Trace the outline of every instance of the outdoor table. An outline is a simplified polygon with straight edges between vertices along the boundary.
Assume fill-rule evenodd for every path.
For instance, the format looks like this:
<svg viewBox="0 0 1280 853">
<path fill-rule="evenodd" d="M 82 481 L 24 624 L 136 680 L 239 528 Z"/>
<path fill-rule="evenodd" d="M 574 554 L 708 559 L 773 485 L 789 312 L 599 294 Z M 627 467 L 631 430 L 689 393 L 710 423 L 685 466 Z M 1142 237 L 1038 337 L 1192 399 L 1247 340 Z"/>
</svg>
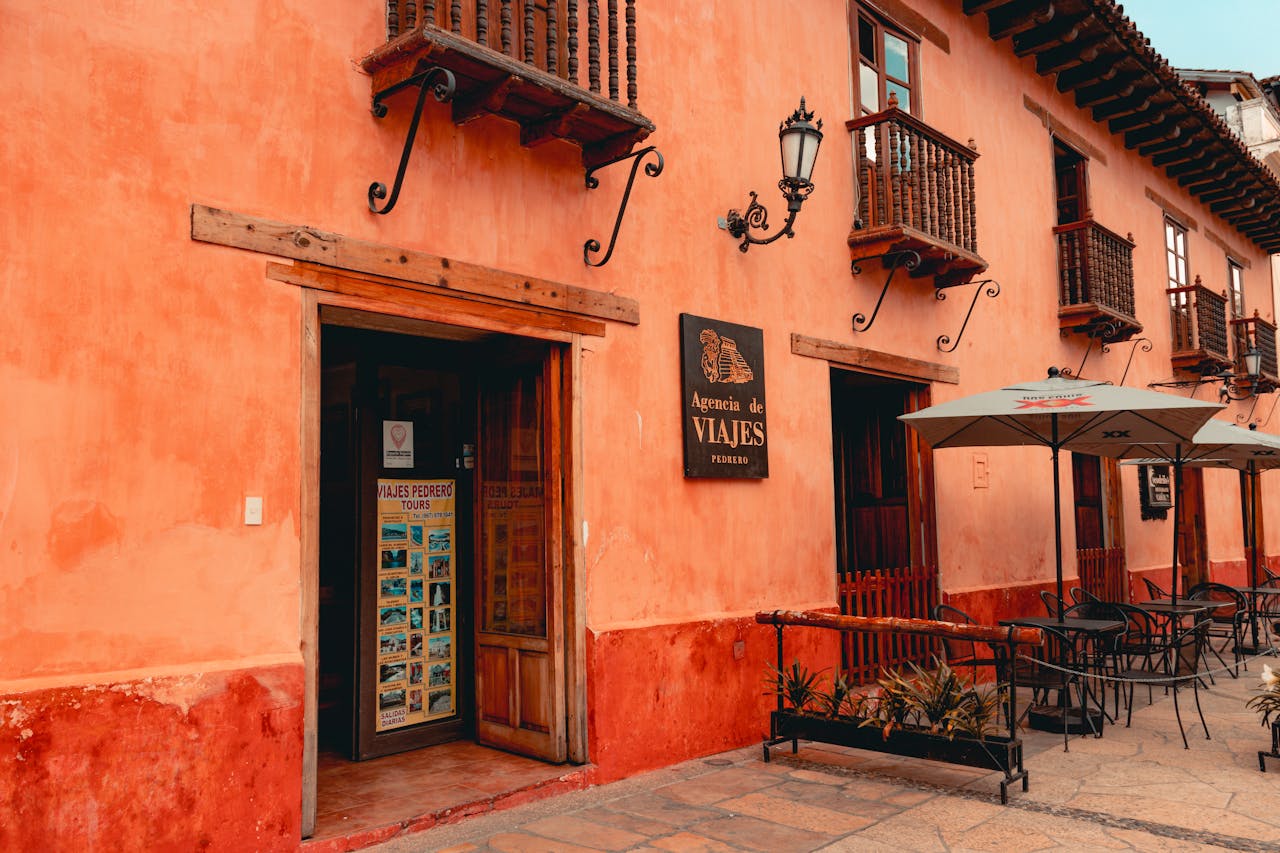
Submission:
<svg viewBox="0 0 1280 853">
<path fill-rule="evenodd" d="M 997 620 L 1000 626 L 1047 627 L 1079 636 L 1088 644 L 1096 644 L 1107 635 L 1120 633 L 1126 629 L 1126 622 L 1112 619 L 1093 619 L 1067 616 L 1060 619 L 1053 616 L 1024 616 Z M 1079 715 L 1079 710 L 1071 709 L 1066 691 L 1060 691 L 1059 707 L 1040 706 L 1040 712 L 1032 712 L 1029 722 L 1033 727 L 1058 731 L 1067 726 L 1072 715 Z M 1104 701 L 1099 701 L 1096 734 L 1101 735 L 1102 721 L 1107 716 Z M 1085 715 L 1092 719 L 1096 716 L 1086 708 Z M 1087 688 L 1087 696 L 1093 696 L 1093 688 Z"/>
<path fill-rule="evenodd" d="M 1280 588 L 1272 587 L 1253 587 L 1242 586 L 1233 588 L 1245 595 L 1249 602 L 1249 612 L 1252 640 L 1252 648 L 1246 650 L 1248 654 L 1270 653 L 1272 648 L 1269 643 L 1264 647 L 1259 641 L 1258 616 L 1258 599 L 1269 596 L 1280 595 Z"/>
<path fill-rule="evenodd" d="M 1207 602 L 1183 599 L 1179 599 L 1175 605 L 1171 599 L 1164 598 L 1148 600 L 1135 605 L 1148 612 L 1161 618 L 1164 631 L 1167 636 L 1172 625 L 1180 621 L 1183 616 L 1191 616 L 1215 609 L 1220 606 L 1221 602 Z"/>
</svg>

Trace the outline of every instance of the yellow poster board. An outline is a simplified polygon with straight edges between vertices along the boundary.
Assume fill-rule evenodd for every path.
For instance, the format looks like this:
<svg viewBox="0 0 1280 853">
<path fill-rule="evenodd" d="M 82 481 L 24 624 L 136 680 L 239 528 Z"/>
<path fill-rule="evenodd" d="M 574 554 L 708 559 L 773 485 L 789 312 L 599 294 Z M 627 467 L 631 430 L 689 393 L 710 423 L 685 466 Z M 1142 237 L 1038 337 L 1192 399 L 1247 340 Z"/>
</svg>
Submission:
<svg viewBox="0 0 1280 853">
<path fill-rule="evenodd" d="M 377 633 L 376 712 L 375 731 L 380 732 L 453 716 L 456 708 L 455 674 L 454 561 L 456 543 L 455 480 L 377 480 L 377 588 L 373 591 L 377 603 L 374 629 Z"/>
</svg>

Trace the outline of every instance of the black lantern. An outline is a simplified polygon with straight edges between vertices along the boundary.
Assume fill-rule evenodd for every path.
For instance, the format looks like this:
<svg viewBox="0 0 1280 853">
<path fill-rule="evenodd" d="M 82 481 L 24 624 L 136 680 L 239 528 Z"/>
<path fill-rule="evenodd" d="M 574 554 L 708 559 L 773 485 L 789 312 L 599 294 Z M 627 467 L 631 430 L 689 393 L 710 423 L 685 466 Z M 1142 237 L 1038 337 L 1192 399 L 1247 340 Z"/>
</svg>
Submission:
<svg viewBox="0 0 1280 853">
<path fill-rule="evenodd" d="M 1248 350 L 1240 357 L 1245 373 L 1240 375 L 1233 374 L 1229 371 L 1223 371 L 1220 375 L 1223 381 L 1223 386 L 1220 390 L 1219 394 L 1222 401 L 1247 399 L 1257 394 L 1261 370 L 1261 364 L 1262 356 L 1252 341 Z"/>
<path fill-rule="evenodd" d="M 792 225 L 804 201 L 813 190 L 811 176 L 823 135 L 821 118 L 813 123 L 814 113 L 805 109 L 805 99 L 801 97 L 799 108 L 780 125 L 779 140 L 783 176 L 778 185 L 787 202 L 788 218 L 779 232 L 768 239 L 757 239 L 750 234 L 750 229 L 768 230 L 767 211 L 757 200 L 757 195 L 753 190 L 749 193 L 751 201 L 744 214 L 733 208 L 718 223 L 719 227 L 729 232 L 732 237 L 741 239 L 739 250 L 745 253 L 751 244 L 768 244 L 784 236 L 793 237 Z"/>
</svg>

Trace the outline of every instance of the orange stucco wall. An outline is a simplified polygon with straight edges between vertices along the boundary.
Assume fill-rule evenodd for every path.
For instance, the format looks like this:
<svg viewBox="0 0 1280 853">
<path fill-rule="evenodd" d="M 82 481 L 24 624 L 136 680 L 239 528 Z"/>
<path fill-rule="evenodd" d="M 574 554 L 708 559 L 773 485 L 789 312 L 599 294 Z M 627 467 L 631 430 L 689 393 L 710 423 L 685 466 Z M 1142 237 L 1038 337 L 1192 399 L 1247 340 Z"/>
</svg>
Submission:
<svg viewBox="0 0 1280 853">
<path fill-rule="evenodd" d="M 769 632 L 749 622 L 754 610 L 835 604 L 829 365 L 790 353 L 792 332 L 957 366 L 962 383 L 933 385 L 935 403 L 1081 363 L 1087 341 L 1058 335 L 1051 139 L 1041 120 L 1023 105 L 1029 96 L 1104 155 L 1090 160 L 1090 199 L 1098 222 L 1136 240 L 1137 311 L 1154 351 L 1135 357 L 1128 385 L 1169 378 L 1161 209 L 1145 196 L 1148 186 L 1195 217 L 1190 268 L 1214 288 L 1225 283 L 1225 259 L 1210 230 L 1246 259 L 1249 307 L 1274 320 L 1268 260 L 1236 232 L 1107 133 L 950 1 L 912 0 L 949 38 L 949 51 L 921 44 L 923 119 L 952 138 L 975 141 L 979 247 L 1003 293 L 978 305 L 958 351 L 940 355 L 934 339 L 960 328 L 969 291 L 939 303 L 926 281 L 896 282 L 872 331 L 852 334 L 849 316 L 874 304 L 879 272 L 850 277 L 851 169 L 849 44 L 844 1 L 813 0 L 802 17 L 778 15 L 776 2 L 740 0 L 728 16 L 710 4 L 647 3 L 640 8 L 640 109 L 655 121 L 667 168 L 659 179 L 638 178 L 613 260 L 597 270 L 581 264 L 582 241 L 607 236 L 622 188 L 624 166 L 603 172 L 601 190 L 585 192 L 578 150 L 563 142 L 521 149 L 518 128 L 489 117 L 456 128 L 440 105 L 428 104 L 399 206 L 384 218 L 364 208 L 368 183 L 393 177 L 413 96 L 398 95 L 386 120 L 373 119 L 359 58 L 382 42 L 381 2 L 63 3 L 14 0 L 0 29 L 1 126 L 5 324 L 0 340 L 0 383 L 10 404 L 0 423 L 0 695 L 2 747 L 32 764 L 3 763 L 0 786 L 80 787 L 84 772 L 115 778 L 119 791 L 83 788 L 79 803 L 108 811 L 123 793 L 148 784 L 155 759 L 109 746 L 137 693 L 99 688 L 165 677 L 165 699 L 132 719 L 138 737 L 169 746 L 163 762 L 194 774 L 197 803 L 173 837 L 199 840 L 216 808 L 248 808 L 212 755 L 241 748 L 240 730 L 270 716 L 257 748 L 280 758 L 271 780 L 253 783 L 255 808 L 281 807 L 268 848 L 297 833 L 301 689 L 301 355 L 302 302 L 298 288 L 265 279 L 263 257 L 190 240 L 189 205 L 201 203 L 636 298 L 642 321 L 584 340 L 580 370 L 583 419 L 582 514 L 591 753 L 606 778 L 752 741 L 763 725 L 760 677 L 773 652 Z M 984 616 L 1029 601 L 1054 573 L 1048 452 L 1039 449 L 944 450 L 935 456 L 940 574 L 947 593 Z M 699 481 L 682 477 L 677 316 L 681 311 L 764 328 L 771 477 L 763 481 Z M 794 238 L 742 254 L 714 222 L 756 189 L 778 223 L 776 130 L 802 94 L 825 122 L 825 140 Z M 1205 472 L 1210 556 L 1228 576 L 1243 556 L 1235 475 Z M 1136 475 L 1124 472 L 1125 536 L 1131 570 L 1168 571 L 1169 522 L 1139 521 Z M 22 814 L 32 831 L 80 841 L 128 837 L 129 823 L 77 823 L 29 799 Z M 264 693 L 244 679 L 212 692 L 194 673 L 284 666 L 290 673 Z M 1086 375 L 1119 382 L 1129 350 L 1090 354 Z M 242 524 L 246 495 L 264 496 L 264 525 Z M 972 453 L 988 454 L 989 486 L 974 488 Z M 1280 536 L 1280 500 L 1266 506 L 1266 529 Z M 225 724 L 195 714 L 211 701 Z M 1070 505 L 1069 459 L 1064 459 L 1063 503 Z M 669 740 L 669 720 L 696 722 Z M 1074 533 L 1064 526 L 1069 577 Z M 817 667 L 831 651 L 815 641 Z"/>
</svg>

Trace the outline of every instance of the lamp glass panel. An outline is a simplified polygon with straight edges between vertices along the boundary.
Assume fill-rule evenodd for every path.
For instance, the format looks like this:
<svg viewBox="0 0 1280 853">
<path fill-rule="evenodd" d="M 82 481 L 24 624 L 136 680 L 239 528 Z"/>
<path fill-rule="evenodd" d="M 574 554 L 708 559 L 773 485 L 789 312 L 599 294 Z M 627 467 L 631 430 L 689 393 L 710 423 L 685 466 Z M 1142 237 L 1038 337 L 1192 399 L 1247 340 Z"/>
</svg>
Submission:
<svg viewBox="0 0 1280 853">
<path fill-rule="evenodd" d="M 1249 376 L 1259 376 L 1261 367 L 1261 353 L 1256 350 L 1251 349 L 1244 356 L 1245 369 Z"/>
<path fill-rule="evenodd" d="M 805 182 L 809 181 L 815 162 L 820 140 L 812 131 L 792 128 L 782 132 L 780 139 L 783 173 L 783 177 Z"/>
</svg>

